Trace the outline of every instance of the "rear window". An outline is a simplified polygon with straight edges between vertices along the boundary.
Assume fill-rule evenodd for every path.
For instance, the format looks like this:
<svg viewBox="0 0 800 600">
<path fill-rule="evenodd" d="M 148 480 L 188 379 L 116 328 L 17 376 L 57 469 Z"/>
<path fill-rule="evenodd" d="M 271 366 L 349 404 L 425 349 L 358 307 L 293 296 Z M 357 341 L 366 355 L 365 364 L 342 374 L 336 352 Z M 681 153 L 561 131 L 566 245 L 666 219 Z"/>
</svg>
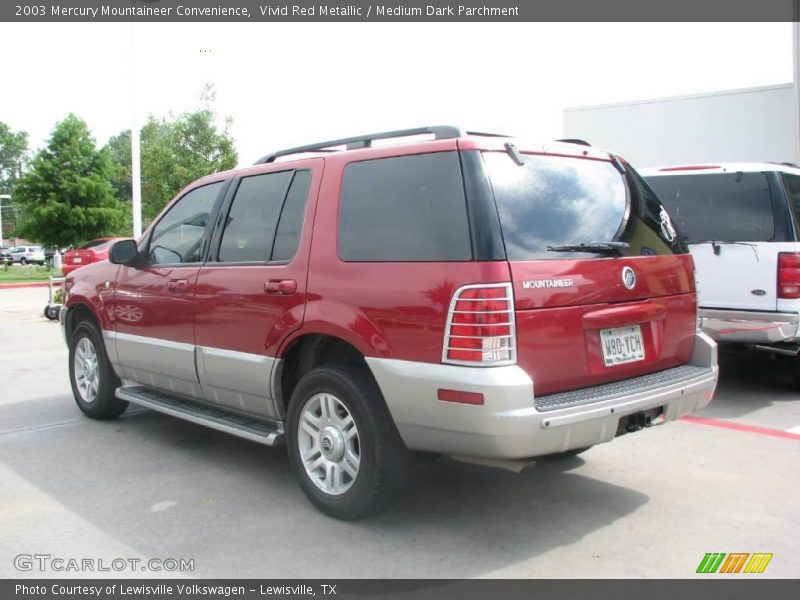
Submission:
<svg viewBox="0 0 800 600">
<path fill-rule="evenodd" d="M 769 241 L 775 237 L 775 226 L 769 185 L 766 174 L 755 172 L 733 172 L 686 175 L 652 176 L 647 179 L 690 244 L 711 240 L 726 241 Z"/>
<path fill-rule="evenodd" d="M 485 152 L 484 161 L 496 200 L 508 260 L 583 258 L 601 255 L 590 252 L 564 252 L 563 246 L 616 242 L 626 242 L 630 247 L 619 252 L 626 256 L 671 254 L 686 251 L 658 199 L 633 169 L 628 168 L 625 177 L 611 162 L 549 155 L 524 155 L 524 163 L 521 167 L 508 154 L 501 152 Z"/>
<path fill-rule="evenodd" d="M 343 180 L 340 207 L 339 238 L 339 256 L 346 261 L 463 261 L 471 259 L 471 245 L 464 188 L 458 155 L 454 152 L 443 152 L 372 160 L 354 163 L 346 168 Z"/>
</svg>

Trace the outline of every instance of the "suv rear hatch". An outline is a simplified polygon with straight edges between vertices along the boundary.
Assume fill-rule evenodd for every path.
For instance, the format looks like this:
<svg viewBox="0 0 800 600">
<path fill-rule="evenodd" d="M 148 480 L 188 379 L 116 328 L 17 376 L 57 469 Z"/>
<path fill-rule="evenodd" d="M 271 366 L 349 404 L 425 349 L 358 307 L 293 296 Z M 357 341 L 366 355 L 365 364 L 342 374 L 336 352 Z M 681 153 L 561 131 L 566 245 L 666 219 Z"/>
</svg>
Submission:
<svg viewBox="0 0 800 600">
<path fill-rule="evenodd" d="M 635 377 L 688 363 L 692 352 L 696 328 L 696 306 L 692 259 L 654 193 L 632 168 L 615 157 L 576 146 L 557 147 L 528 152 L 507 146 L 507 151 L 484 151 L 482 160 L 494 194 L 511 274 L 515 306 L 517 363 L 533 377 L 537 396 Z"/>
</svg>

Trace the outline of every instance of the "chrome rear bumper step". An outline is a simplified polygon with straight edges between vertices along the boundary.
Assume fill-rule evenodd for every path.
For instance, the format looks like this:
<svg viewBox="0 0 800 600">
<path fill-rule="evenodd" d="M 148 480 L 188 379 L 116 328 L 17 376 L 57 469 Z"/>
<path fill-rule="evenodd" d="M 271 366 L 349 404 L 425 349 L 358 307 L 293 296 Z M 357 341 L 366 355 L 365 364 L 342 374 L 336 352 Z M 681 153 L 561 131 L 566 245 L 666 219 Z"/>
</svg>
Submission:
<svg viewBox="0 0 800 600">
<path fill-rule="evenodd" d="M 283 443 L 284 431 L 281 425 L 273 422 L 251 418 L 197 403 L 141 386 L 122 386 L 115 391 L 118 398 L 162 413 L 269 446 L 274 446 Z"/>
<path fill-rule="evenodd" d="M 691 365 L 687 364 L 642 376 L 581 389 L 539 396 L 534 398 L 534 406 L 539 412 L 544 412 L 592 404 L 617 398 L 655 390 L 663 389 L 671 385 L 687 382 L 713 373 L 713 367 Z"/>
</svg>

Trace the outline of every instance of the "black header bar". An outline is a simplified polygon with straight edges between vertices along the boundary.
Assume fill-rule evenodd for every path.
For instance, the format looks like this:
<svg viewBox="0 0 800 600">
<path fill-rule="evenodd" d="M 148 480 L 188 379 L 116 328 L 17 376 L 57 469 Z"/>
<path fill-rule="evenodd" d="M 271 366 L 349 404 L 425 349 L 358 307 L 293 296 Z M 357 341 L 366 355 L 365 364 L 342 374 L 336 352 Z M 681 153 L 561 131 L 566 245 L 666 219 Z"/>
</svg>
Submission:
<svg viewBox="0 0 800 600">
<path fill-rule="evenodd" d="M 800 0 L 500 0 L 482 1 L 404 0 L 384 2 L 371 0 L 327 1 L 231 0 L 4 0 L 0 5 L 0 20 L 26 22 L 131 22 L 349 22 L 363 21 L 390 22 L 635 22 L 787 22 L 800 20 Z"/>
</svg>

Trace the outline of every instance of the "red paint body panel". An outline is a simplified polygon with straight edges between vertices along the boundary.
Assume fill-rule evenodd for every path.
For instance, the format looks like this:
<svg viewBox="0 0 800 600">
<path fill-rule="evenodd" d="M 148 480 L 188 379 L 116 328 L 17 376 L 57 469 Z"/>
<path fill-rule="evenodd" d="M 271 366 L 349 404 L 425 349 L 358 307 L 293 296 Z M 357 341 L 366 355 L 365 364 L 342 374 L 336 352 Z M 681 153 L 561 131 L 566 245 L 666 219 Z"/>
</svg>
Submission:
<svg viewBox="0 0 800 600">
<path fill-rule="evenodd" d="M 517 362 L 533 377 L 537 395 L 602 384 L 685 364 L 691 356 L 696 326 L 696 298 L 694 292 L 693 263 L 690 255 L 527 261 L 510 262 L 517 312 Z M 605 367 L 600 342 L 600 329 L 640 324 L 645 350 L 645 360 Z M 523 280 L 571 279 L 571 287 L 524 289 Z M 621 275 L 623 267 L 632 267 L 638 281 L 632 290 L 625 289 Z"/>
<path fill-rule="evenodd" d="M 79 304 L 87 307 L 97 319 L 102 329 L 111 330 L 113 326 L 113 305 L 114 289 L 113 284 L 119 267 L 108 262 L 98 262 L 90 264 L 66 277 L 65 286 L 66 293 L 65 306 L 72 307 Z M 109 287 L 106 287 L 105 283 L 109 281 Z"/>
<path fill-rule="evenodd" d="M 136 268 L 121 266 L 117 275 L 114 298 L 111 303 L 115 332 L 120 333 L 155 338 L 190 344 L 194 344 L 194 292 L 199 266 L 151 266 Z M 172 281 L 187 281 L 186 285 L 179 289 L 169 289 Z"/>
<path fill-rule="evenodd" d="M 653 309 L 649 314 L 641 310 L 641 303 L 622 304 L 615 306 L 614 320 L 606 325 L 593 320 L 593 316 L 608 310 L 608 305 L 571 306 L 523 311 L 517 311 L 517 341 L 518 363 L 534 380 L 536 393 L 540 395 L 615 381 L 677 366 L 688 362 L 694 346 L 696 301 L 693 293 L 651 299 L 647 302 Z M 645 360 L 636 362 L 607 367 L 603 363 L 599 329 L 640 323 L 645 349 Z M 628 307 L 631 311 L 628 319 L 617 320 Z"/>
</svg>

